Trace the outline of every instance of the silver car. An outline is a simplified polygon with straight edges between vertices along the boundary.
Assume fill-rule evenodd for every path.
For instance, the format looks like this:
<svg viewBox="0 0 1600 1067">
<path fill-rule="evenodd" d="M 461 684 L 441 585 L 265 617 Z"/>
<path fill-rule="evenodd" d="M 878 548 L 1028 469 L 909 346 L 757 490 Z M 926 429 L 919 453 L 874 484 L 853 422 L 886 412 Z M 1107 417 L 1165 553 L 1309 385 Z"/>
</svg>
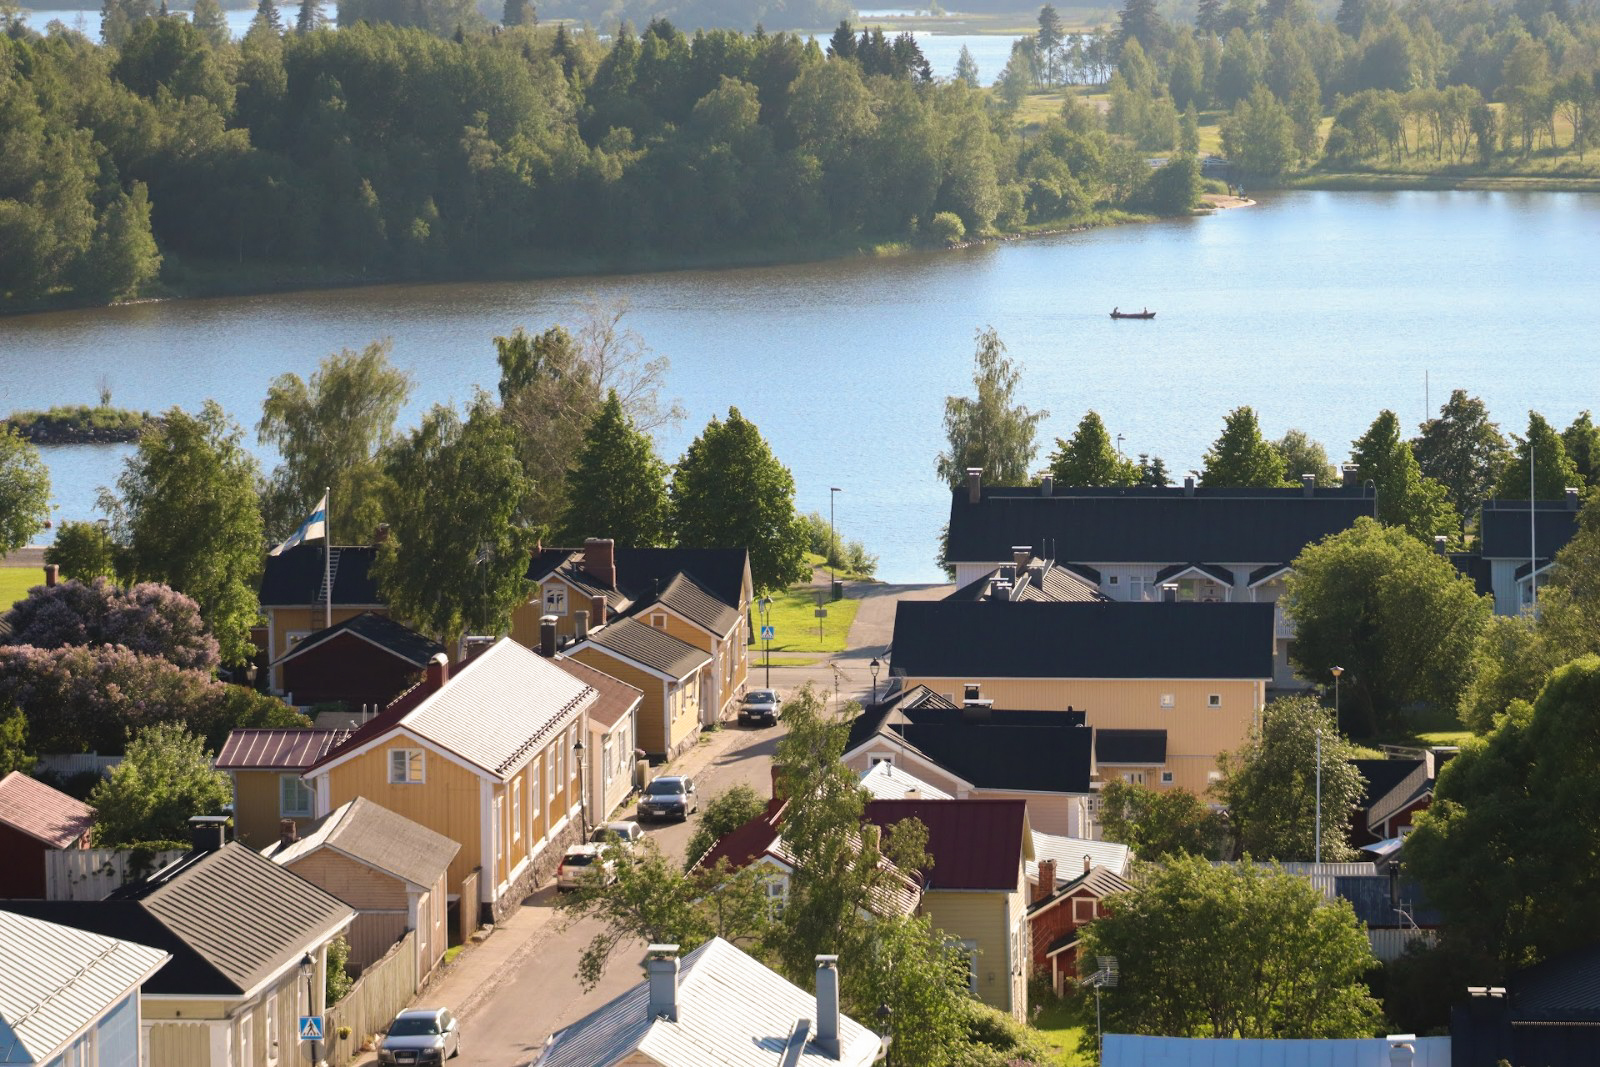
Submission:
<svg viewBox="0 0 1600 1067">
<path fill-rule="evenodd" d="M 378 1059 L 379 1064 L 413 1065 L 442 1063 L 444 1059 L 460 1055 L 460 1040 L 456 1020 L 447 1008 L 403 1010 L 392 1022 L 379 1048 Z"/>
</svg>

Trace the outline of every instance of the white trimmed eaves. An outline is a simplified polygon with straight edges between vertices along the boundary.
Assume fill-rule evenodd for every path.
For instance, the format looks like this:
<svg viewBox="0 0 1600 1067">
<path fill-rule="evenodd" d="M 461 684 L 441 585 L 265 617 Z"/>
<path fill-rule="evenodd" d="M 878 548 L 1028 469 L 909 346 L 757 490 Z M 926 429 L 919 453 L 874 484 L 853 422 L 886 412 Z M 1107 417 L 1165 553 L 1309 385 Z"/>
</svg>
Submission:
<svg viewBox="0 0 1600 1067">
<path fill-rule="evenodd" d="M 628 656 L 615 649 L 597 643 L 591 640 L 586 640 L 564 651 L 565 655 L 572 656 L 585 649 L 589 648 L 630 665 L 654 677 L 664 681 L 680 683 L 693 675 L 711 662 L 712 658 L 709 653 L 688 672 L 680 676 L 674 676 Z"/>
<path fill-rule="evenodd" d="M 503 777 L 493 770 L 482 766 L 460 755 L 412 729 L 406 722 L 402 721 L 351 750 L 340 754 L 333 759 L 301 774 L 302 779 L 314 780 L 333 768 L 365 755 L 382 745 L 390 743 L 398 735 L 413 741 L 479 777 L 502 781 Z"/>
</svg>

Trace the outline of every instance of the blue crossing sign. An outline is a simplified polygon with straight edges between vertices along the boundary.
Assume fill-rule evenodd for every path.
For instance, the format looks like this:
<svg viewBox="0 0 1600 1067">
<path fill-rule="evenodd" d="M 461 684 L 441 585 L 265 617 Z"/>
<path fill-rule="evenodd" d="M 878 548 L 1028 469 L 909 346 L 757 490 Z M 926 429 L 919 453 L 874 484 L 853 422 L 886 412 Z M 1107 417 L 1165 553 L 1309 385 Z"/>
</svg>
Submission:
<svg viewBox="0 0 1600 1067">
<path fill-rule="evenodd" d="M 773 640 L 775 635 L 775 627 L 768 625 L 761 626 L 761 639 L 765 641 Z"/>
<path fill-rule="evenodd" d="M 298 1017 L 298 1031 L 300 1041 L 323 1041 L 323 1017 L 319 1015 Z"/>
</svg>

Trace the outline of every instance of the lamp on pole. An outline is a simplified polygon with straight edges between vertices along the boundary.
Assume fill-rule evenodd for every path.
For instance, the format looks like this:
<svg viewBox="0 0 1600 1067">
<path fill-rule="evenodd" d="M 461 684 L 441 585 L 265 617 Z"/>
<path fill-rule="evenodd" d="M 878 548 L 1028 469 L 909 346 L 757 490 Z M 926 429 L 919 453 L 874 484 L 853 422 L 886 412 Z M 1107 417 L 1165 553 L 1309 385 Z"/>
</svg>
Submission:
<svg viewBox="0 0 1600 1067">
<path fill-rule="evenodd" d="M 1530 592 L 1530 610 L 1537 614 L 1537 592 L 1536 517 L 1535 464 L 1535 445 L 1530 428 L 1528 440 L 1529 453 L 1530 519 L 1530 545 L 1529 568 Z"/>
<path fill-rule="evenodd" d="M 1316 780 L 1315 851 L 1315 862 L 1321 863 L 1321 793 L 1322 771 L 1322 729 L 1319 723 L 1316 733 Z M 1330 670 L 1335 680 L 1336 712 L 1336 724 L 1338 720 L 1339 708 L 1339 681 L 1343 671 L 1343 667 L 1335 665 Z"/>
<path fill-rule="evenodd" d="M 1336 722 L 1339 722 L 1340 712 L 1340 679 L 1345 669 L 1337 665 L 1330 668 L 1330 672 L 1334 678 L 1335 682 L 1335 702 Z"/>
<path fill-rule="evenodd" d="M 834 503 L 838 492 L 843 491 L 838 487 L 830 487 L 830 540 L 828 558 L 830 574 L 829 600 L 833 599 L 835 586 L 834 565 L 834 557 L 837 552 L 837 542 L 834 524 Z"/>
<path fill-rule="evenodd" d="M 588 836 L 584 757 L 585 745 L 580 735 L 573 746 L 574 757 L 578 765 L 580 784 L 580 827 L 584 837 Z"/>
<path fill-rule="evenodd" d="M 316 964 L 309 952 L 303 955 L 299 968 L 300 974 L 306 979 L 307 1003 L 306 1010 L 308 1015 L 318 1015 L 313 990 L 313 981 L 315 974 Z M 316 1065 L 320 1060 L 320 1042 L 313 1040 L 311 1054 L 311 1064 Z"/>
<path fill-rule="evenodd" d="M 771 689 L 770 670 L 770 643 L 768 618 L 772 602 L 771 596 L 763 596 L 758 602 L 759 610 L 762 618 L 763 636 L 765 644 L 766 676 L 766 688 Z"/>
<path fill-rule="evenodd" d="M 877 694 L 877 680 L 881 665 L 880 661 L 875 657 L 869 662 L 869 669 L 872 680 L 872 703 L 876 704 L 878 699 Z"/>
</svg>

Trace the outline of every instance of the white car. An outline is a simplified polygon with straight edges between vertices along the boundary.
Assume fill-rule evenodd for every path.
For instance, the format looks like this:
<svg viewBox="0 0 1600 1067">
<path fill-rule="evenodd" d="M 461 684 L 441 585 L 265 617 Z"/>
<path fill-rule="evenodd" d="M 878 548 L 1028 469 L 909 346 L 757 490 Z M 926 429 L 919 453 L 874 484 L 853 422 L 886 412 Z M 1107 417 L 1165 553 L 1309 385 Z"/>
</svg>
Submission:
<svg viewBox="0 0 1600 1067">
<path fill-rule="evenodd" d="M 378 1063 L 384 1065 L 412 1065 L 437 1064 L 460 1054 L 460 1042 L 457 1022 L 447 1008 L 404 1010 L 392 1021 L 378 1051 Z"/>
<path fill-rule="evenodd" d="M 594 871 L 598 868 L 603 884 L 610 884 L 615 878 L 615 861 L 604 857 L 601 845 L 587 843 L 569 846 L 557 870 L 556 884 L 559 891 L 573 890 L 589 884 L 588 880 L 595 877 Z"/>
<path fill-rule="evenodd" d="M 590 833 L 590 844 L 601 845 L 607 844 L 613 837 L 619 840 L 622 846 L 629 851 L 634 850 L 644 838 L 645 834 L 639 823 L 631 820 L 623 820 L 605 823 L 595 827 Z"/>
</svg>

